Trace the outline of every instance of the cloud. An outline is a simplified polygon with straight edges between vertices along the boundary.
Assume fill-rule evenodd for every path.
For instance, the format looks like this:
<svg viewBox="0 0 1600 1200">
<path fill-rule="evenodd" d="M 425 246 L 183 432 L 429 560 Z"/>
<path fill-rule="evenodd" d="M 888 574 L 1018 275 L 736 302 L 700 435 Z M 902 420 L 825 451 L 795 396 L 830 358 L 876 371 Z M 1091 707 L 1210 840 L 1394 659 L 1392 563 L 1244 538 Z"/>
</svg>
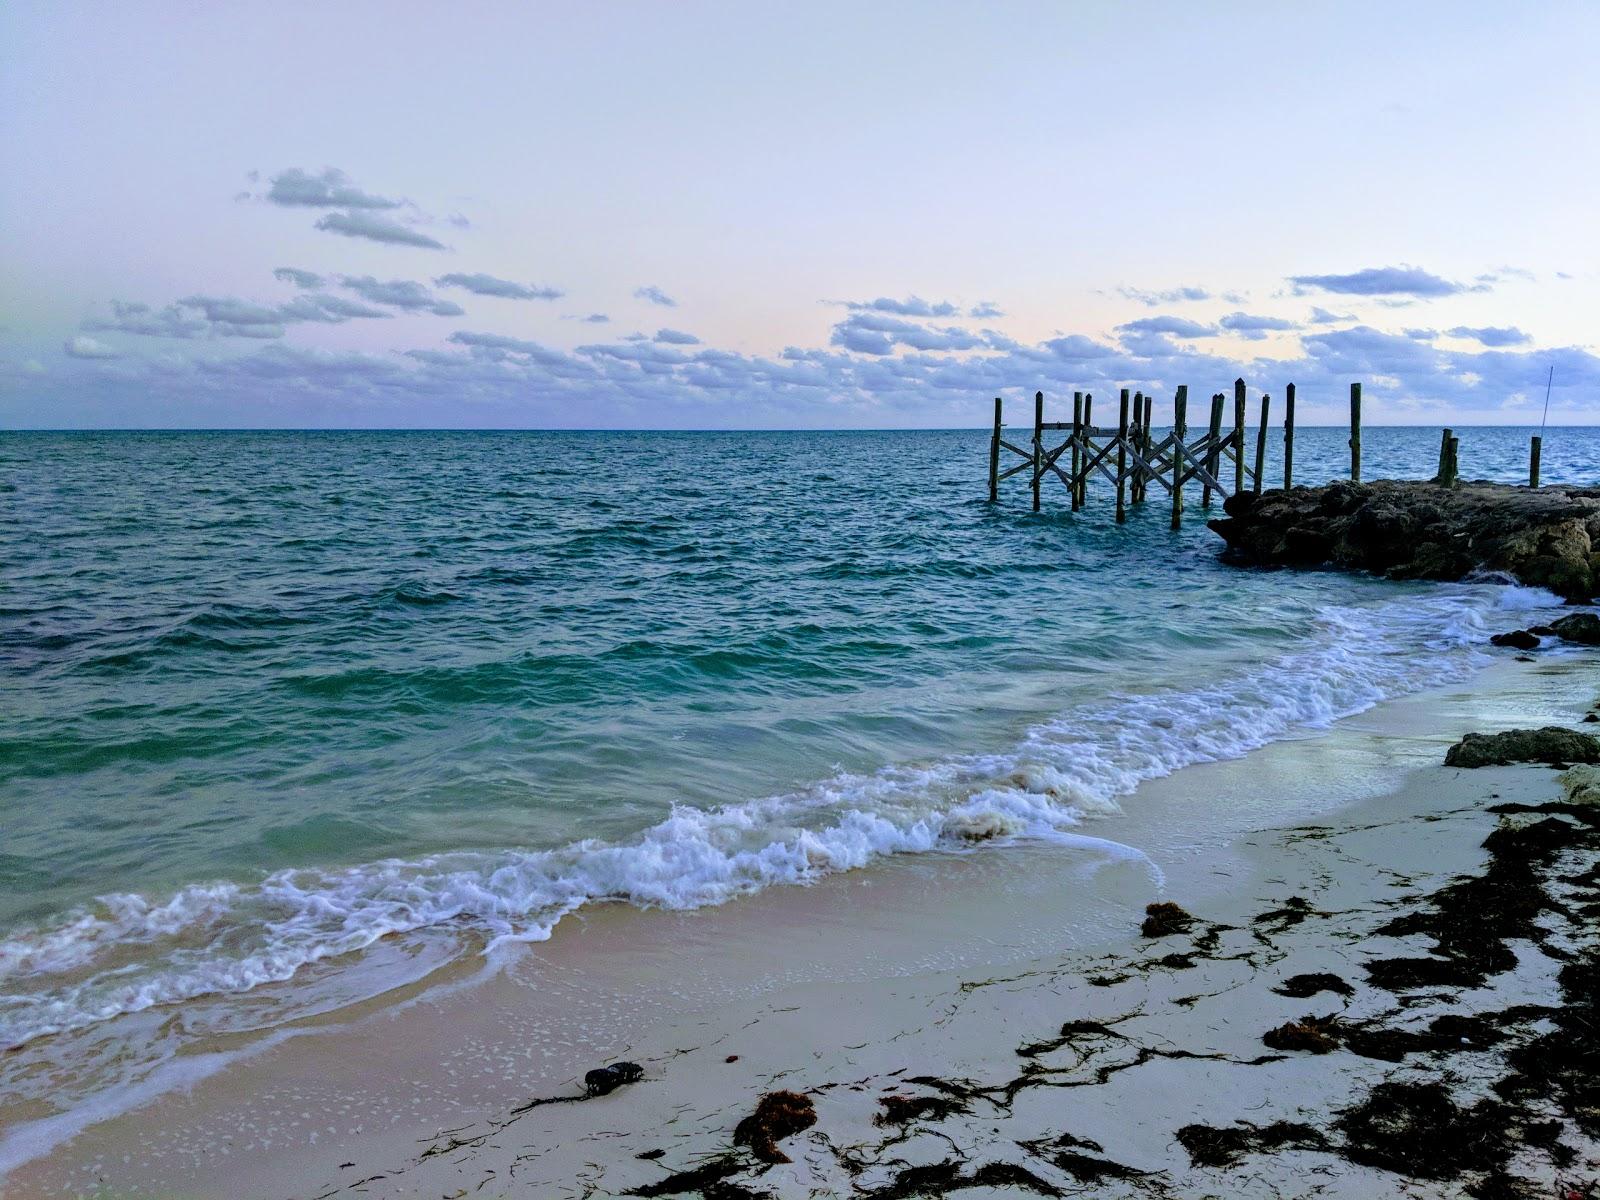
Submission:
<svg viewBox="0 0 1600 1200">
<path fill-rule="evenodd" d="M 329 212 L 316 222 L 315 228 L 348 237 L 364 239 L 380 243 L 406 245 L 442 250 L 447 247 L 435 239 L 388 218 L 365 212 Z"/>
<path fill-rule="evenodd" d="M 235 298 L 195 295 L 179 299 L 179 307 L 200 310 L 208 324 L 208 332 L 214 336 L 268 339 L 284 337 L 285 316 L 279 309 L 260 305 Z"/>
<path fill-rule="evenodd" d="M 1163 315 L 1138 319 L 1116 327 L 1118 331 L 1136 334 L 1165 334 L 1190 339 L 1216 336 L 1216 328 L 1173 315 Z"/>
<path fill-rule="evenodd" d="M 315 175 L 300 168 L 290 168 L 273 177 L 266 198 L 272 203 L 283 206 L 359 209 L 391 209 L 399 207 L 403 202 L 368 193 L 355 186 L 342 171 L 329 167 Z"/>
<path fill-rule="evenodd" d="M 357 318 L 387 318 L 393 314 L 345 298 L 304 292 L 285 304 L 265 305 L 232 297 L 191 295 L 157 311 L 147 304 L 112 301 L 110 317 L 92 317 L 82 321 L 82 328 L 92 332 L 113 331 L 132 335 L 178 339 L 194 339 L 207 337 L 273 339 L 285 336 L 285 325 L 306 322 L 334 324 Z"/>
<path fill-rule="evenodd" d="M 1001 318 L 1007 315 L 992 301 L 982 301 L 968 310 L 968 316 L 977 319 L 992 319 Z"/>
<path fill-rule="evenodd" d="M 1263 315 L 1254 315 L 1241 312 L 1236 312 L 1223 317 L 1219 322 L 1222 327 L 1231 331 L 1242 333 L 1254 332 L 1287 331 L 1298 329 L 1297 324 L 1291 320 Z"/>
<path fill-rule="evenodd" d="M 534 285 L 527 285 L 481 273 L 452 273 L 435 278 L 434 283 L 439 286 L 457 286 L 479 295 L 515 299 L 555 300 L 562 297 L 565 293 L 553 288 Z"/>
<path fill-rule="evenodd" d="M 277 309 L 281 319 L 289 321 L 309 321 L 329 323 L 338 323 L 351 319 L 390 319 L 394 314 L 378 308 L 342 297 L 320 294 L 301 295 Z"/>
<path fill-rule="evenodd" d="M 79 359 L 99 360 L 119 358 L 121 354 L 116 349 L 96 339 L 83 335 L 77 335 L 68 339 L 63 346 L 63 350 L 68 356 Z"/>
<path fill-rule="evenodd" d="M 301 289 L 311 289 L 320 288 L 324 283 L 323 277 L 314 273 L 294 268 L 282 267 L 273 271 L 274 277 L 281 281 L 288 282 Z"/>
<path fill-rule="evenodd" d="M 114 331 L 136 335 L 187 339 L 204 336 L 210 331 L 208 322 L 185 313 L 178 305 L 171 305 L 156 311 L 146 304 L 120 301 L 111 301 L 111 318 L 95 317 L 84 319 L 81 328 L 91 331 Z"/>
<path fill-rule="evenodd" d="M 1528 343 L 1531 339 L 1527 333 L 1515 327 L 1473 327 L 1457 326 L 1447 331 L 1449 336 L 1476 341 L 1488 347 L 1503 347 Z"/>
<path fill-rule="evenodd" d="M 1355 320 L 1353 314 L 1338 314 L 1314 305 L 1308 320 L 1314 324 L 1332 324 Z"/>
<path fill-rule="evenodd" d="M 660 288 L 653 286 L 645 286 L 635 289 L 633 294 L 635 298 L 642 299 L 654 304 L 667 307 L 676 307 L 678 302 L 664 293 Z"/>
<path fill-rule="evenodd" d="M 468 331 L 457 331 L 452 333 L 448 339 L 451 343 L 466 346 L 480 358 L 499 360 L 508 355 L 518 356 L 549 366 L 566 366 L 570 360 L 564 353 L 531 341 L 502 335 Z"/>
<path fill-rule="evenodd" d="M 1124 297 L 1152 307 L 1171 303 L 1201 301 L 1211 299 L 1211 293 L 1203 288 L 1189 286 L 1160 291 L 1152 291 L 1127 287 L 1120 287 L 1116 290 Z"/>
<path fill-rule="evenodd" d="M 563 319 L 572 320 L 593 324 L 600 324 L 609 323 L 610 319 L 607 314 L 595 312 L 584 316 L 569 315 Z"/>
<path fill-rule="evenodd" d="M 403 280 L 380 281 L 371 276 L 340 276 L 341 285 L 375 304 L 383 304 L 410 312 L 428 312 L 441 316 L 461 316 L 465 311 L 452 301 L 439 300 L 423 285 L 415 281 Z"/>
<path fill-rule="evenodd" d="M 1347 274 L 1299 275 L 1290 277 L 1298 292 L 1311 289 L 1340 294 L 1367 296 L 1402 296 L 1431 298 L 1452 295 L 1471 290 L 1487 290 L 1487 283 L 1471 286 L 1448 280 L 1416 267 L 1403 265 L 1394 267 L 1370 268 Z"/>
<path fill-rule="evenodd" d="M 658 343 L 677 345 L 700 345 L 700 339 L 694 335 L 688 333 L 667 328 L 662 328 L 656 333 L 654 341 Z"/>
<path fill-rule="evenodd" d="M 960 315 L 960 307 L 948 301 L 930 302 L 913 295 L 901 300 L 883 297 L 863 302 L 846 302 L 846 307 L 855 312 L 875 312 L 899 316 L 948 318 Z"/>
<path fill-rule="evenodd" d="M 877 356 L 890 355 L 897 344 L 921 351 L 940 352 L 985 348 L 989 345 L 984 337 L 955 327 L 932 327 L 906 321 L 874 311 L 853 311 L 850 316 L 833 327 L 830 342 L 853 352 Z"/>
</svg>

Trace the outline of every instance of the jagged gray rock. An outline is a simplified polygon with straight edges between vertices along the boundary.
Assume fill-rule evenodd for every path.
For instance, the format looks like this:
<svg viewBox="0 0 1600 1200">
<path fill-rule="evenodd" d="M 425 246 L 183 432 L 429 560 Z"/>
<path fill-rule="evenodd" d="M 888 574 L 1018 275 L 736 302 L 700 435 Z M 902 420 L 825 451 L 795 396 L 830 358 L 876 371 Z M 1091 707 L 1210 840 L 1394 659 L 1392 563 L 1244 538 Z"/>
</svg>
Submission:
<svg viewBox="0 0 1600 1200">
<path fill-rule="evenodd" d="M 1445 765 L 1466 768 L 1504 765 L 1516 763 L 1577 764 L 1600 764 L 1600 738 L 1557 726 L 1548 726 L 1537 730 L 1511 730 L 1493 734 L 1469 733 L 1446 752 Z"/>
<path fill-rule="evenodd" d="M 1600 617 L 1592 613 L 1584 612 L 1565 616 L 1553 622 L 1550 627 L 1554 635 L 1571 642 L 1590 645 L 1600 645 Z"/>
<path fill-rule="evenodd" d="M 1589 600 L 1600 587 L 1600 489 L 1553 486 L 1537 489 L 1476 481 L 1448 489 L 1430 482 L 1385 481 L 1366 483 L 1339 481 L 1325 485 L 1235 495 L 1224 504 L 1227 517 L 1208 523 L 1226 541 L 1225 559 L 1242 564 L 1301 566 L 1327 565 L 1371 571 L 1398 579 L 1456 580 L 1477 571 L 1503 571 L 1524 584 L 1546 588 L 1571 601 Z"/>
</svg>

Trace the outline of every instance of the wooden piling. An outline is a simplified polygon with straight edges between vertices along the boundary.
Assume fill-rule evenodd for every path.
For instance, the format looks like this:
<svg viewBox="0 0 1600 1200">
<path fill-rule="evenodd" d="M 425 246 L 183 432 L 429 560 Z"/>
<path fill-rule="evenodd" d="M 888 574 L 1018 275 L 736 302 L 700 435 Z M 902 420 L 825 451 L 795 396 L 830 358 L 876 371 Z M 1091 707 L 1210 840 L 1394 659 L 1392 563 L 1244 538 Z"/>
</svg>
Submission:
<svg viewBox="0 0 1600 1200">
<path fill-rule="evenodd" d="M 1207 473 L 1212 478 L 1218 477 L 1220 466 L 1220 450 L 1219 446 L 1224 397 L 1223 392 L 1212 395 L 1207 447 L 1204 462 Z M 1202 508 L 1211 509 L 1212 486 L 1207 482 L 1203 485 Z"/>
<path fill-rule="evenodd" d="M 1270 407 L 1270 396 L 1264 393 L 1261 402 L 1261 413 L 1256 442 L 1254 470 L 1254 493 L 1259 496 L 1263 490 L 1267 431 L 1269 423 Z"/>
<path fill-rule="evenodd" d="M 1081 507 L 1086 501 L 1086 493 L 1089 474 L 1089 451 L 1092 444 L 1087 440 L 1093 428 L 1092 406 L 1093 398 L 1092 393 L 1086 393 L 1084 400 L 1084 456 L 1081 472 L 1078 478 L 1078 502 Z"/>
<path fill-rule="evenodd" d="M 1442 431 L 1438 471 L 1435 478 L 1435 482 L 1443 486 L 1449 486 L 1448 470 L 1450 447 L 1453 431 L 1449 428 L 1444 428 Z"/>
<path fill-rule="evenodd" d="M 1041 510 L 1041 479 L 1043 468 L 1042 430 L 1043 418 L 1043 392 L 1036 392 L 1035 403 L 1033 446 L 1032 493 L 1032 508 L 1035 513 Z"/>
<path fill-rule="evenodd" d="M 1350 438 L 1349 443 L 1351 454 L 1351 481 L 1359 483 L 1361 479 L 1361 384 L 1357 382 L 1350 385 Z"/>
<path fill-rule="evenodd" d="M 1292 382 L 1286 385 L 1286 406 L 1284 432 L 1284 490 L 1292 488 L 1293 449 L 1296 385 Z"/>
<path fill-rule="evenodd" d="M 1135 392 L 1133 396 L 1129 429 L 1130 446 L 1137 454 L 1141 444 L 1142 435 L 1140 427 L 1140 418 L 1143 411 L 1143 393 Z M 1136 460 L 1131 471 L 1129 486 L 1129 504 L 1139 504 L 1142 498 L 1143 471 Z"/>
<path fill-rule="evenodd" d="M 989 503 L 998 503 L 999 463 L 1002 422 L 1002 397 L 996 397 L 994 403 L 993 433 L 990 450 L 989 467 Z"/>
<path fill-rule="evenodd" d="M 1173 485 L 1171 489 L 1171 530 L 1181 530 L 1183 510 L 1182 481 L 1183 471 L 1183 440 L 1186 434 L 1187 385 L 1180 385 L 1176 391 L 1174 404 L 1173 445 L 1172 455 L 1173 467 Z"/>
<path fill-rule="evenodd" d="M 1071 509 L 1075 513 L 1081 508 L 1078 484 L 1081 466 L 1080 446 L 1079 442 L 1083 425 L 1083 396 L 1081 392 L 1073 392 L 1073 425 L 1071 453 L 1071 463 L 1069 489 Z"/>
<path fill-rule="evenodd" d="M 1127 442 L 1129 429 L 1130 398 L 1128 389 L 1124 388 L 1120 393 L 1120 405 L 1116 481 L 1116 523 L 1126 523 L 1126 506 L 1125 499 L 1127 468 Z"/>
<path fill-rule="evenodd" d="M 1530 488 L 1537 489 L 1540 485 L 1540 476 L 1542 441 L 1542 435 L 1533 435 L 1530 442 L 1530 457 L 1529 484 Z"/>
<path fill-rule="evenodd" d="M 1244 491 L 1245 477 L 1244 449 L 1245 439 L 1246 405 L 1247 394 L 1245 381 L 1241 377 L 1234 382 L 1234 431 L 1232 437 L 1234 449 L 1235 471 L 1234 494 L 1238 495 Z"/>
<path fill-rule="evenodd" d="M 1152 432 L 1153 395 L 1145 395 L 1143 399 L 1142 418 L 1141 423 L 1142 433 L 1141 456 L 1149 463 L 1154 443 Z M 1140 487 L 1140 502 L 1144 502 L 1147 498 L 1149 477 L 1158 473 L 1147 469 Z"/>
<path fill-rule="evenodd" d="M 1459 437 L 1453 435 L 1449 438 L 1447 458 L 1447 477 L 1446 486 L 1452 488 L 1456 486 L 1459 473 Z"/>
</svg>

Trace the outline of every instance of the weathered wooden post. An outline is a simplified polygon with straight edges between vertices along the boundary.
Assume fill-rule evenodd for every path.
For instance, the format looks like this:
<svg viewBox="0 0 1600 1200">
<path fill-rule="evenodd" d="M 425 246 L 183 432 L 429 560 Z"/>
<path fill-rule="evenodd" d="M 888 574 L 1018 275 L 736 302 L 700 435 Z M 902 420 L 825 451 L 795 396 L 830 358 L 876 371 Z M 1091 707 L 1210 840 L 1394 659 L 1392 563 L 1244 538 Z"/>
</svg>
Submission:
<svg viewBox="0 0 1600 1200">
<path fill-rule="evenodd" d="M 1212 396 L 1207 448 L 1204 460 L 1205 467 L 1210 478 L 1216 478 L 1220 472 L 1220 437 L 1221 421 L 1225 394 L 1217 393 Z M 1212 484 L 1208 481 L 1203 485 L 1202 506 L 1205 510 L 1211 508 Z"/>
<path fill-rule="evenodd" d="M 1261 413 L 1256 442 L 1254 473 L 1254 493 L 1259 496 L 1263 489 L 1267 432 L 1270 412 L 1270 396 L 1264 392 L 1261 403 Z"/>
<path fill-rule="evenodd" d="M 1133 396 L 1129 433 L 1131 438 L 1130 447 L 1136 454 L 1141 446 L 1142 433 L 1140 427 L 1140 418 L 1142 414 L 1144 401 L 1142 392 L 1135 392 Z M 1131 471 L 1129 487 L 1129 502 L 1137 505 L 1142 500 L 1143 472 L 1136 459 Z"/>
<path fill-rule="evenodd" d="M 1452 435 L 1449 440 L 1448 459 L 1448 475 L 1446 486 L 1454 488 L 1457 482 L 1459 473 L 1459 436 Z"/>
<path fill-rule="evenodd" d="M 1036 512 L 1040 511 L 1040 494 L 1043 463 L 1042 437 L 1043 411 L 1043 392 L 1036 392 L 1034 422 L 1032 480 L 1032 510 Z"/>
<path fill-rule="evenodd" d="M 1187 385 L 1180 385 L 1176 391 L 1174 404 L 1173 447 L 1172 455 L 1173 465 L 1173 478 L 1171 492 L 1171 530 L 1181 530 L 1183 510 L 1182 485 L 1184 452 L 1183 441 L 1186 434 Z"/>
<path fill-rule="evenodd" d="M 1128 389 L 1124 388 L 1120 393 L 1120 408 L 1117 453 L 1116 494 L 1116 523 L 1126 523 L 1126 508 L 1125 499 L 1127 468 L 1127 451 L 1129 427 L 1130 398 Z"/>
<path fill-rule="evenodd" d="M 1142 444 L 1141 453 L 1146 462 L 1150 462 L 1153 443 L 1152 427 L 1153 407 L 1153 395 L 1146 395 L 1143 402 L 1142 419 Z M 1140 502 L 1144 502 L 1147 496 L 1149 478 L 1157 472 L 1152 468 L 1146 468 L 1140 487 Z"/>
<path fill-rule="evenodd" d="M 1449 486 L 1448 471 L 1450 447 L 1453 431 L 1449 428 L 1444 428 L 1442 431 L 1438 471 L 1434 481 L 1443 486 Z"/>
<path fill-rule="evenodd" d="M 1073 422 L 1069 492 L 1072 512 L 1077 512 L 1081 508 L 1078 481 L 1081 467 L 1080 446 L 1079 442 L 1083 424 L 1083 397 L 1081 392 L 1073 392 Z"/>
<path fill-rule="evenodd" d="M 1542 435 L 1535 435 L 1531 438 L 1530 447 L 1530 488 L 1537 489 L 1540 485 L 1540 474 L 1542 439 Z"/>
<path fill-rule="evenodd" d="M 1092 393 L 1086 393 L 1084 400 L 1084 450 L 1082 466 L 1078 483 L 1079 507 L 1086 503 L 1086 493 L 1089 476 L 1089 463 L 1093 446 L 1092 438 L 1093 428 L 1092 406 L 1093 398 Z"/>
<path fill-rule="evenodd" d="M 1286 407 L 1284 433 L 1284 490 L 1292 488 L 1293 449 L 1296 385 L 1291 382 L 1286 386 Z"/>
<path fill-rule="evenodd" d="M 1361 384 L 1357 382 L 1350 385 L 1350 438 L 1349 443 L 1351 454 L 1351 481 L 1359 483 L 1361 479 Z"/>
<path fill-rule="evenodd" d="M 989 503 L 998 502 L 999 460 L 1001 444 L 1002 416 L 1002 398 L 997 396 L 994 403 L 993 433 L 991 443 L 989 461 Z"/>
<path fill-rule="evenodd" d="M 1235 458 L 1235 478 L 1234 495 L 1240 494 L 1244 491 L 1245 475 L 1244 452 L 1246 412 L 1246 385 L 1242 377 L 1234 382 L 1234 430 L 1232 438 Z"/>
</svg>

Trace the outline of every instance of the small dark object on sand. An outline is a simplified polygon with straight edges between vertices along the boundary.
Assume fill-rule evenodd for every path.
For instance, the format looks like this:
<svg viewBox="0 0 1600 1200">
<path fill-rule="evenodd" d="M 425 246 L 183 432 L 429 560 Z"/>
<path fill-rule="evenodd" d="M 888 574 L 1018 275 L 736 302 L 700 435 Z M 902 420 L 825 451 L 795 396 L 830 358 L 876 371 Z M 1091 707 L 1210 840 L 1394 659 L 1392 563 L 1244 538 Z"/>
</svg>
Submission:
<svg viewBox="0 0 1600 1200">
<path fill-rule="evenodd" d="M 1448 750 L 1445 759 L 1445 766 L 1471 768 L 1528 762 L 1549 764 L 1592 763 L 1600 762 L 1600 740 L 1592 735 L 1555 726 L 1548 726 L 1537 730 L 1518 729 L 1492 734 L 1470 733 Z"/>
<path fill-rule="evenodd" d="M 1159 937 L 1188 931 L 1195 919 L 1178 905 L 1168 902 L 1158 902 L 1146 906 L 1146 917 L 1141 926 L 1141 934 L 1146 937 Z"/>
<path fill-rule="evenodd" d="M 638 1081 L 643 1076 L 643 1070 L 638 1064 L 624 1061 L 588 1071 L 584 1078 L 586 1094 L 591 1097 L 605 1095 L 620 1086 Z"/>
<path fill-rule="evenodd" d="M 1353 994 L 1353 988 L 1338 976 L 1330 973 L 1306 973 L 1290 977 L 1277 987 L 1273 989 L 1276 993 L 1294 998 L 1307 998 L 1324 991 L 1346 996 Z"/>
<path fill-rule="evenodd" d="M 736 1054 L 731 1054 L 726 1057 L 724 1061 L 729 1064 L 737 1062 L 740 1056 Z"/>
<path fill-rule="evenodd" d="M 654 1160 L 662 1158 L 666 1152 L 663 1149 L 657 1148 L 638 1153 L 635 1157 L 644 1160 Z"/>
<path fill-rule="evenodd" d="M 763 1095 L 754 1113 L 740 1121 L 734 1131 L 734 1144 L 748 1146 L 755 1157 L 769 1164 L 787 1163 L 792 1161 L 775 1143 L 780 1140 L 802 1131 L 815 1124 L 816 1118 L 812 1101 L 807 1095 L 790 1091 L 778 1091 Z"/>
<path fill-rule="evenodd" d="M 1493 645 L 1510 647 L 1520 650 L 1530 650 L 1538 648 L 1541 644 L 1540 638 L 1528 630 L 1521 629 L 1491 636 L 1490 641 Z"/>
<path fill-rule="evenodd" d="M 1262 1038 L 1263 1043 L 1271 1049 L 1280 1050 L 1302 1051 L 1318 1054 L 1325 1054 L 1337 1048 L 1337 1022 L 1333 1014 L 1322 1018 L 1308 1016 L 1297 1022 L 1290 1022 L 1269 1031 Z"/>
</svg>

